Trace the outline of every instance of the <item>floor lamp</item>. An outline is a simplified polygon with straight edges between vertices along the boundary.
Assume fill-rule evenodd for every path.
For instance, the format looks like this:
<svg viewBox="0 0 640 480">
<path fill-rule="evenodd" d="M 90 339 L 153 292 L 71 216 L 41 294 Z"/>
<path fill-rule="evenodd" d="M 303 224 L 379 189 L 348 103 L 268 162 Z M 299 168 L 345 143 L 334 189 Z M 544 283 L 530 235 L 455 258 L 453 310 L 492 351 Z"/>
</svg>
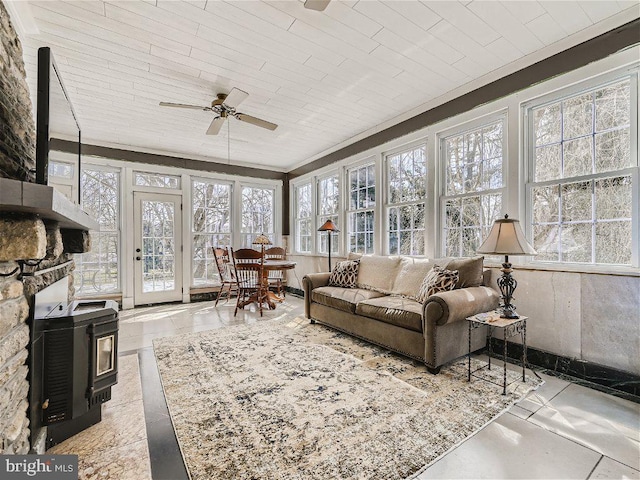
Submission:
<svg viewBox="0 0 640 480">
<path fill-rule="evenodd" d="M 254 245 L 261 245 L 261 252 L 263 257 L 264 257 L 264 253 L 265 245 L 271 245 L 272 243 L 268 237 L 263 233 L 259 235 L 258 235 L 252 243 Z"/>
<path fill-rule="evenodd" d="M 509 261 L 509 255 L 537 255 L 536 251 L 527 241 L 518 220 L 510 219 L 506 216 L 502 219 L 496 219 L 488 236 L 482 244 L 476 251 L 478 253 L 494 255 L 505 255 L 505 260 L 502 266 L 502 276 L 498 278 L 497 283 L 502 295 L 503 302 L 501 318 L 520 318 L 516 312 L 516 307 L 511 303 L 514 292 L 517 286 L 517 281 L 512 276 L 512 265 Z"/>
<path fill-rule="evenodd" d="M 326 231 L 328 236 L 328 253 L 329 271 L 331 271 L 331 235 L 340 231 L 338 229 L 331 219 L 329 219 L 317 230 L 321 232 Z"/>
</svg>

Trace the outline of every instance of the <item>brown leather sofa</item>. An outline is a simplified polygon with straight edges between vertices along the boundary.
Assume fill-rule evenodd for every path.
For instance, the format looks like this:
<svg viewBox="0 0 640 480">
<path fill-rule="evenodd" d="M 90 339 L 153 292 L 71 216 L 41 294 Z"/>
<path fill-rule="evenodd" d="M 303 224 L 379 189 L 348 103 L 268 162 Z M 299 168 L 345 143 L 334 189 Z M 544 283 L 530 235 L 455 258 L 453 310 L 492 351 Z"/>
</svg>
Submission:
<svg viewBox="0 0 640 480">
<path fill-rule="evenodd" d="M 431 373 L 438 374 L 441 366 L 467 353 L 468 349 L 468 326 L 465 317 L 497 308 L 499 301 L 499 293 L 489 286 L 490 270 L 483 270 L 483 257 L 444 258 L 432 260 L 399 256 L 351 255 L 351 258 L 360 258 L 357 286 L 353 288 L 328 286 L 330 273 L 307 274 L 302 281 L 305 294 L 305 314 L 312 322 L 318 322 L 423 362 Z M 422 304 L 414 300 L 424 277 L 434 264 L 459 272 L 459 280 L 454 290 L 433 294 Z M 482 348 L 486 343 L 485 328 L 472 330 L 471 351 Z"/>
</svg>

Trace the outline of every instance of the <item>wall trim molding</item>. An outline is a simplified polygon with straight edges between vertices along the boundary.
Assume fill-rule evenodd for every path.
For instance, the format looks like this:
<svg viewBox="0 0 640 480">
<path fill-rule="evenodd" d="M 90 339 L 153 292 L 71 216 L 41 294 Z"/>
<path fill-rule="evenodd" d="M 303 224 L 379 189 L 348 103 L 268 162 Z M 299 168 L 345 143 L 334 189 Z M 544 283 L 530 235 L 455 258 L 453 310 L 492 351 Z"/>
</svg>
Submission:
<svg viewBox="0 0 640 480">
<path fill-rule="evenodd" d="M 171 156 L 114 148 L 82 143 L 82 156 L 93 156 L 131 162 L 164 166 L 201 171 L 265 179 L 285 181 L 287 174 L 283 172 L 244 166 L 233 165 Z M 76 142 L 56 138 L 52 138 L 50 142 L 50 149 L 68 153 L 77 153 L 77 146 Z"/>
<path fill-rule="evenodd" d="M 598 385 L 606 388 L 608 393 L 612 393 L 609 389 L 619 392 L 618 395 L 640 404 L 640 375 L 587 361 L 564 356 L 527 346 L 527 358 L 529 364 L 546 369 L 550 374 L 565 375 L 570 376 L 589 383 Z M 507 341 L 507 357 L 510 363 L 520 364 L 523 348 L 521 344 Z M 492 347 L 495 358 L 501 359 L 504 343 L 502 339 L 492 338 Z"/>
</svg>

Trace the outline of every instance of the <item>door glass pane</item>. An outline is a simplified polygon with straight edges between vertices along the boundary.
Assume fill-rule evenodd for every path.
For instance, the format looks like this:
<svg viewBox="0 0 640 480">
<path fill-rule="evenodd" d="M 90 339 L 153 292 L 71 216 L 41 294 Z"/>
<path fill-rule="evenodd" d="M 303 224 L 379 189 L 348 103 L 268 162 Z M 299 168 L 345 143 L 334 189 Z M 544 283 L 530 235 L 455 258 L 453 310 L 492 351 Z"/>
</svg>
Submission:
<svg viewBox="0 0 640 480">
<path fill-rule="evenodd" d="M 170 291 L 175 289 L 175 270 L 174 266 L 175 246 L 175 206 L 173 202 L 150 201 L 143 200 L 141 204 L 142 214 L 142 236 L 143 250 L 142 248 L 143 293 L 153 292 Z"/>
</svg>

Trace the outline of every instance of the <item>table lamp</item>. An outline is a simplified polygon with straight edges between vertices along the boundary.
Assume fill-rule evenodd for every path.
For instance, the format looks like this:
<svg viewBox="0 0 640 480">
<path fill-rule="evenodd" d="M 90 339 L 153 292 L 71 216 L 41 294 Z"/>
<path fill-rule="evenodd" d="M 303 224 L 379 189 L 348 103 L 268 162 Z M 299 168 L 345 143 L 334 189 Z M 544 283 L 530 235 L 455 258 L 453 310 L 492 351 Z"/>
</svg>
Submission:
<svg viewBox="0 0 640 480">
<path fill-rule="evenodd" d="M 331 271 L 331 237 L 332 233 L 336 233 L 339 232 L 337 226 L 333 223 L 331 219 L 327 219 L 323 225 L 317 230 L 321 232 L 326 231 L 328 236 L 328 255 L 329 271 Z"/>
<path fill-rule="evenodd" d="M 265 245 L 271 245 L 272 243 L 268 237 L 263 233 L 262 233 L 256 237 L 252 243 L 254 245 L 261 245 L 261 252 L 263 257 L 264 257 L 264 253 Z"/>
<path fill-rule="evenodd" d="M 496 255 L 505 255 L 505 260 L 501 268 L 502 276 L 498 278 L 497 283 L 502 295 L 503 302 L 501 318 L 520 318 L 516 312 L 516 307 L 511 302 L 515 290 L 517 286 L 517 281 L 512 276 L 512 265 L 509 261 L 509 255 L 537 255 L 536 251 L 527 241 L 518 220 L 510 219 L 506 216 L 502 219 L 496 219 L 488 236 L 477 250 L 477 253 Z"/>
</svg>

